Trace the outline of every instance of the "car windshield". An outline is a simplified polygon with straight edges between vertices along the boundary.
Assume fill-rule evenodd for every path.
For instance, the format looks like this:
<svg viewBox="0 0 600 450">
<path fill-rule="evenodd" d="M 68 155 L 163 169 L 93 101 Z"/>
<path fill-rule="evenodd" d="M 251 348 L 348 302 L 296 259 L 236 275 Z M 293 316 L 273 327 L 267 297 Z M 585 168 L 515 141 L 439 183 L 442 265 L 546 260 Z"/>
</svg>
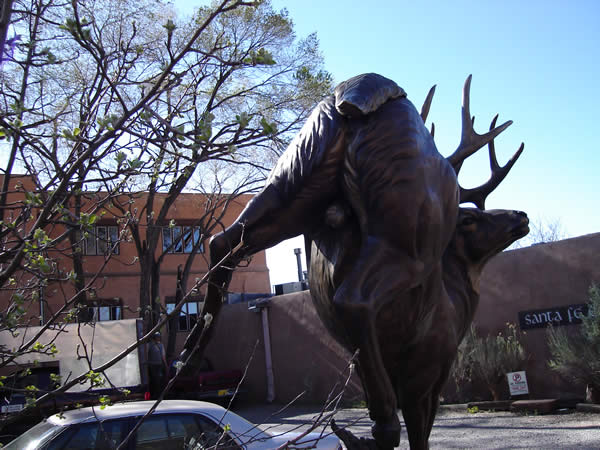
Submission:
<svg viewBox="0 0 600 450">
<path fill-rule="evenodd" d="M 3 450 L 5 449 L 24 450 L 36 448 L 41 443 L 52 436 L 56 435 L 64 429 L 64 427 L 50 423 L 46 421 L 42 421 L 3 447 Z"/>
</svg>

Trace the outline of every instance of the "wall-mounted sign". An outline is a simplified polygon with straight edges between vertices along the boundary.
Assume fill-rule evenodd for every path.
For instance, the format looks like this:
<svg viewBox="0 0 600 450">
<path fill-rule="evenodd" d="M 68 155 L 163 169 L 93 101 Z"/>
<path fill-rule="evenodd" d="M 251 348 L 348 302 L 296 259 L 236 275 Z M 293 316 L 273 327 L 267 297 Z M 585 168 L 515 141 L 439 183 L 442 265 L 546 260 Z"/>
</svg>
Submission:
<svg viewBox="0 0 600 450">
<path fill-rule="evenodd" d="M 522 395 L 528 394 L 528 386 L 525 371 L 521 371 L 517 372 L 506 373 L 509 386 L 510 394 L 511 396 Z"/>
<path fill-rule="evenodd" d="M 588 304 L 574 304 L 572 305 L 560 306 L 543 309 L 526 311 L 522 311 L 518 313 L 520 328 L 523 330 L 539 328 L 543 328 L 550 324 L 554 326 L 562 326 L 582 323 L 581 318 L 588 315 Z"/>
</svg>

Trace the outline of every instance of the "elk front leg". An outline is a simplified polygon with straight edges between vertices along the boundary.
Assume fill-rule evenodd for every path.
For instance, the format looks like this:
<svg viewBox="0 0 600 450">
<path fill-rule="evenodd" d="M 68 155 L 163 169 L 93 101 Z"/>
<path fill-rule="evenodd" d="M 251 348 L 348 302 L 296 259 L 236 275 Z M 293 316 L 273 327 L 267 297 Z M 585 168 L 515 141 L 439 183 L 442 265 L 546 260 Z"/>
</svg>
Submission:
<svg viewBox="0 0 600 450">
<path fill-rule="evenodd" d="M 322 217 L 328 197 L 326 187 L 321 188 L 325 201 L 313 195 L 302 196 L 282 206 L 279 191 L 269 184 L 258 194 L 251 201 L 235 222 L 223 232 L 214 236 L 210 243 L 210 272 L 201 316 L 186 340 L 184 350 L 180 356 L 182 361 L 197 348 L 191 361 L 192 365 L 200 361 L 204 350 L 209 341 L 221 308 L 224 294 L 226 292 L 236 266 L 242 259 L 272 246 L 284 240 L 298 235 L 309 229 L 318 218 Z M 213 317 L 211 326 L 205 328 L 204 317 L 207 313 Z M 317 191 L 317 187 L 311 186 L 312 190 Z"/>
<path fill-rule="evenodd" d="M 240 259 L 240 252 L 234 253 L 233 249 L 241 243 L 243 228 L 241 223 L 237 222 L 222 233 L 213 236 L 209 244 L 210 254 L 210 265 L 212 272 L 209 276 L 206 293 L 202 310 L 197 322 L 184 343 L 184 349 L 180 356 L 181 361 L 185 361 L 189 355 L 193 353 L 189 363 L 193 367 L 200 363 L 206 346 L 210 340 L 221 309 L 223 296 L 231 280 L 234 269 Z M 205 328 L 205 314 L 211 314 L 213 323 Z"/>
</svg>

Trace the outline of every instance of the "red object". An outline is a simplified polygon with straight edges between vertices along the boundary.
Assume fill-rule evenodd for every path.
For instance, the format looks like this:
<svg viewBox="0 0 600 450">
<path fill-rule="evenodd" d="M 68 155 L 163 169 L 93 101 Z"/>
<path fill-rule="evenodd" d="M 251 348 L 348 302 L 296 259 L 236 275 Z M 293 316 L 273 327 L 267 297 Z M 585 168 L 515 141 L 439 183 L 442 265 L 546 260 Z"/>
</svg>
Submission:
<svg viewBox="0 0 600 450">
<path fill-rule="evenodd" d="M 144 394 L 144 400 L 149 400 L 151 399 L 150 392 L 148 391 L 147 390 Z"/>
</svg>

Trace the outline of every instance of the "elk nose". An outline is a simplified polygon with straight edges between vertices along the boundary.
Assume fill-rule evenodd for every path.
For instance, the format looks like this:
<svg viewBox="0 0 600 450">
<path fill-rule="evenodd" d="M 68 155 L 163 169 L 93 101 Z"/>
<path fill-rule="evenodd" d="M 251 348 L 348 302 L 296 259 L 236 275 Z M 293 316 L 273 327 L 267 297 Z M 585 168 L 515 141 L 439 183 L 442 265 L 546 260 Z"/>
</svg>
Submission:
<svg viewBox="0 0 600 450">
<path fill-rule="evenodd" d="M 525 212 L 521 211 L 514 211 L 514 212 L 518 219 L 522 224 L 529 224 L 529 220 L 527 215 Z"/>
</svg>

